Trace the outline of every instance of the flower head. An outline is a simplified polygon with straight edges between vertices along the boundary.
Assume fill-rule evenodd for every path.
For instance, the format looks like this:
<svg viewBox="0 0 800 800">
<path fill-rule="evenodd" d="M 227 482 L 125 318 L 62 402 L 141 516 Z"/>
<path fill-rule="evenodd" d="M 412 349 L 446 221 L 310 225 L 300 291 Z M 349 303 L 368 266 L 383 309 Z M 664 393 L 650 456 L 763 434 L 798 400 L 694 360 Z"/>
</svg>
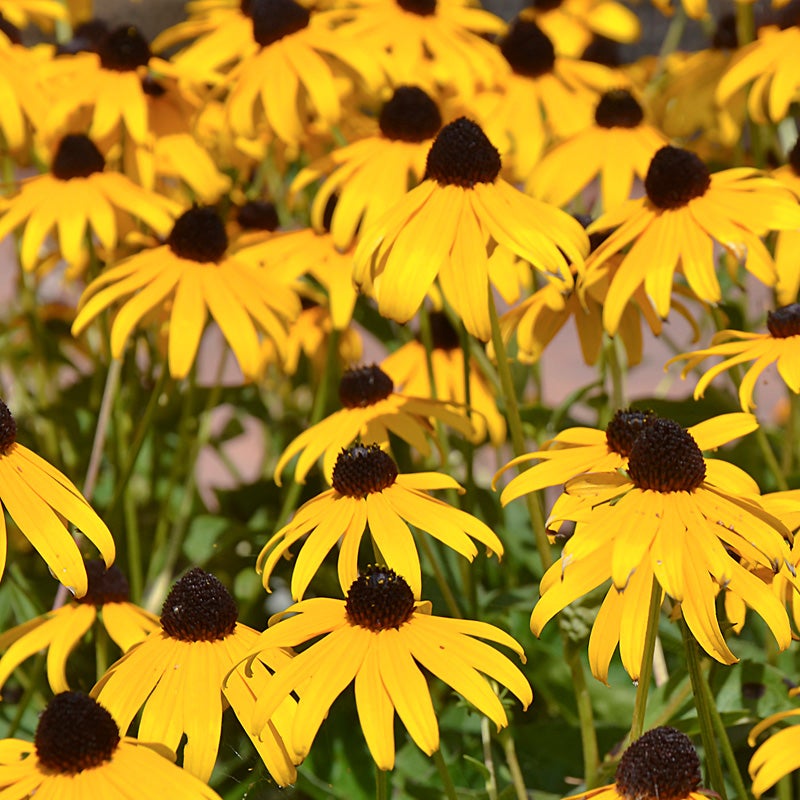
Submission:
<svg viewBox="0 0 800 800">
<path fill-rule="evenodd" d="M 760 745 L 752 757 L 748 769 L 752 782 L 752 791 L 755 797 L 759 798 L 779 780 L 800 768 L 800 725 L 791 724 L 771 736 Z M 790 718 L 795 724 L 800 713 L 800 708 L 794 708 L 770 715 L 751 729 L 747 743 L 752 747 L 763 732 L 777 723 Z M 797 689 L 791 689 L 790 694 L 797 697 Z"/>
</svg>

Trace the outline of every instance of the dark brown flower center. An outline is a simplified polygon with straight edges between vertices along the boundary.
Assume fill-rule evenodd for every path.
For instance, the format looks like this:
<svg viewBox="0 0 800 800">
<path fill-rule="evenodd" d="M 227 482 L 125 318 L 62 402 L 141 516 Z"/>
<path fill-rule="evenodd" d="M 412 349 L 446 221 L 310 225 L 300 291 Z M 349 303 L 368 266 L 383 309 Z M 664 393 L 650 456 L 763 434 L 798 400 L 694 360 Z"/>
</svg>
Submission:
<svg viewBox="0 0 800 800">
<path fill-rule="evenodd" d="M 658 208 L 663 210 L 681 208 L 693 199 L 704 195 L 711 182 L 710 174 L 706 166 L 697 155 L 687 150 L 667 145 L 658 150 L 651 161 L 645 180 L 645 190 L 650 201 Z"/>
<path fill-rule="evenodd" d="M 382 108 L 379 117 L 380 130 L 388 139 L 417 143 L 433 138 L 441 128 L 442 118 L 436 102 L 421 88 L 414 86 L 400 86 L 395 91 L 391 99 Z"/>
<path fill-rule="evenodd" d="M 108 603 L 128 602 L 129 598 L 129 583 L 119 568 L 115 564 L 106 570 L 104 561 L 97 559 L 85 561 L 85 565 L 88 581 L 88 589 L 85 595 L 75 601 L 84 604 L 90 604 L 99 607 Z"/>
<path fill-rule="evenodd" d="M 532 0 L 534 1 L 529 5 L 534 9 L 541 12 L 545 12 L 554 10 L 558 8 L 562 5 L 563 0 Z"/>
<path fill-rule="evenodd" d="M 767 327 L 770 334 L 773 338 L 786 338 L 800 334 L 800 303 L 795 303 L 781 307 L 768 313 L 767 318 Z"/>
<path fill-rule="evenodd" d="M 363 408 L 374 404 L 389 397 L 395 389 L 391 379 L 378 365 L 370 365 L 347 369 L 342 376 L 339 387 L 339 397 L 342 404 L 347 408 Z"/>
<path fill-rule="evenodd" d="M 168 238 L 167 243 L 175 255 L 181 258 L 202 263 L 218 262 L 226 252 L 228 240 L 224 225 L 217 211 L 212 207 L 205 206 L 191 209 L 183 213 L 176 221 Z"/>
<path fill-rule="evenodd" d="M 98 53 L 102 44 L 109 32 L 108 24 L 104 21 L 99 19 L 90 19 L 76 26 L 73 30 L 71 39 L 65 43 L 57 45 L 56 51 L 57 55 L 72 55 L 82 52 L 91 52 Z"/>
<path fill-rule="evenodd" d="M 278 228 L 280 224 L 276 208 L 273 203 L 265 201 L 249 201 L 238 208 L 236 220 L 242 228 L 246 230 L 262 230 L 273 232 Z"/>
<path fill-rule="evenodd" d="M 104 171 L 105 159 L 94 143 L 85 134 L 67 134 L 61 140 L 57 148 L 51 167 L 51 174 L 59 180 L 65 181 L 75 178 L 86 178 L 93 174 Z"/>
<path fill-rule="evenodd" d="M 459 335 L 454 327 L 445 313 L 441 312 L 431 312 L 429 316 L 432 341 L 434 348 L 449 351 L 459 349 L 461 345 Z"/>
<path fill-rule="evenodd" d="M 692 436 L 676 422 L 668 419 L 656 419 L 644 427 L 632 445 L 629 456 L 628 471 L 631 479 L 638 488 L 665 493 L 681 491 L 690 492 L 700 486 L 705 478 L 706 470 L 702 453 Z"/>
<path fill-rule="evenodd" d="M 89 696 L 75 692 L 65 692 L 54 696 L 40 717 L 34 739 L 35 748 L 40 764 L 48 770 L 61 774 L 74 775 L 88 769 L 97 767 L 110 760 L 120 741 L 120 732 L 110 713 Z"/>
<path fill-rule="evenodd" d="M 437 0 L 396 0 L 398 6 L 407 12 L 415 14 L 419 16 L 433 16 L 436 12 L 437 4 Z"/>
<path fill-rule="evenodd" d="M 738 47 L 738 36 L 736 28 L 736 16 L 732 13 L 727 13 L 720 18 L 713 34 L 711 42 L 711 48 L 718 50 L 736 50 Z"/>
<path fill-rule="evenodd" d="M 252 19 L 254 40 L 262 47 L 266 47 L 283 38 L 306 28 L 310 21 L 310 11 L 293 0 L 252 0 L 249 6 L 249 15 Z"/>
<path fill-rule="evenodd" d="M 4 401 L 0 400 L 0 456 L 8 455 L 16 443 L 17 428 L 16 423 L 8 407 Z"/>
<path fill-rule="evenodd" d="M 630 745 L 622 757 L 618 766 L 615 779 L 617 792 L 626 800 L 684 800 L 699 787 L 701 780 L 700 763 L 696 752 L 689 738 L 683 733 L 671 727 L 663 726 L 649 731 Z"/>
<path fill-rule="evenodd" d="M 800 176 L 800 138 L 798 138 L 788 155 L 788 162 L 796 176 Z"/>
<path fill-rule="evenodd" d="M 398 469 L 393 459 L 376 444 L 365 445 L 357 444 L 347 449 L 343 449 L 337 458 L 332 475 L 332 486 L 340 495 L 361 499 L 368 495 L 380 492 L 393 485 L 398 474 Z"/>
<path fill-rule="evenodd" d="M 642 431 L 656 419 L 654 412 L 650 411 L 641 411 L 629 408 L 618 410 L 606 428 L 606 438 L 608 449 L 623 457 L 629 457 L 634 443 Z"/>
<path fill-rule="evenodd" d="M 253 0 L 240 0 L 240 10 L 244 16 L 251 16 L 251 12 L 253 3 Z"/>
<path fill-rule="evenodd" d="M 414 600 L 413 593 L 407 582 L 393 570 L 383 566 L 369 565 L 352 584 L 348 590 L 345 608 L 348 620 L 353 624 L 377 633 L 386 630 L 398 628 L 412 616 L 414 609 Z"/>
<path fill-rule="evenodd" d="M 606 37 L 596 34 L 581 56 L 581 60 L 599 64 L 613 68 L 617 68 L 621 66 L 622 60 L 619 43 Z"/>
<path fill-rule="evenodd" d="M 539 27 L 535 22 L 517 18 L 506 35 L 500 42 L 501 51 L 515 73 L 527 77 L 535 78 L 551 72 L 555 64 L 555 49 L 551 40 Z"/>
<path fill-rule="evenodd" d="M 441 186 L 454 185 L 464 188 L 473 188 L 476 183 L 493 183 L 499 174 L 502 166 L 500 155 L 478 124 L 464 117 L 462 117 L 443 127 L 436 137 L 429 151 L 427 158 L 425 178 L 436 180 Z"/>
<path fill-rule="evenodd" d="M 121 71 L 133 71 L 142 66 L 147 65 L 151 57 L 151 51 L 148 43 L 136 26 L 130 25 L 124 25 L 109 32 L 103 39 L 98 48 L 98 52 L 102 67 L 108 70 Z"/>
<path fill-rule="evenodd" d="M 215 641 L 223 639 L 234 631 L 238 616 L 238 610 L 234 599 L 226 587 L 214 576 L 198 568 L 193 568 L 174 584 L 166 598 L 162 609 L 161 622 L 164 632 L 171 638 L 189 642 L 202 641 Z"/>
<path fill-rule="evenodd" d="M 605 92 L 602 96 L 595 110 L 595 120 L 598 126 L 609 128 L 619 127 L 626 128 L 634 128 L 641 124 L 644 117 L 642 107 L 628 89 L 615 89 Z"/>
</svg>

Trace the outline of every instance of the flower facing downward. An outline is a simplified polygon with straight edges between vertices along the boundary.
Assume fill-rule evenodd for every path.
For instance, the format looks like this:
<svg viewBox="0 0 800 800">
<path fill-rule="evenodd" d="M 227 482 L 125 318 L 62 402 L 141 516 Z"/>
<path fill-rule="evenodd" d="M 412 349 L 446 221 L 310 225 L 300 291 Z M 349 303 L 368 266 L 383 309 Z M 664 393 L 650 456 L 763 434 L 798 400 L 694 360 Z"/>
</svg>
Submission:
<svg viewBox="0 0 800 800">
<path fill-rule="evenodd" d="M 510 689 L 526 708 L 532 700 L 532 689 L 518 668 L 478 638 L 506 645 L 524 659 L 522 648 L 513 638 L 491 625 L 476 621 L 430 616 L 430 603 L 416 601 L 406 580 L 386 566 L 369 566 L 350 586 L 345 601 L 326 598 L 306 599 L 274 617 L 250 654 L 250 666 L 258 665 L 264 648 L 295 647 L 319 636 L 323 637 L 276 671 L 266 691 L 259 695 L 252 728 L 261 732 L 290 692 L 303 688 L 290 736 L 286 741 L 300 758 L 308 753 L 321 724 L 334 700 L 353 681 L 359 720 L 373 758 L 381 770 L 393 769 L 395 751 L 393 726 L 395 710 L 418 746 L 430 756 L 439 746 L 438 726 L 427 682 L 418 664 L 446 683 L 500 727 L 508 723 L 505 710 L 482 672 Z"/>
<path fill-rule="evenodd" d="M 7 797 L 110 798 L 121 800 L 143 800 L 163 796 L 165 791 L 176 800 L 200 799 L 219 800 L 217 793 L 193 776 L 170 762 L 151 745 L 122 735 L 111 714 L 100 704 L 88 696 L 73 692 L 63 692 L 54 697 L 40 716 L 33 743 L 12 739 L 0 740 L 0 793 Z"/>
</svg>

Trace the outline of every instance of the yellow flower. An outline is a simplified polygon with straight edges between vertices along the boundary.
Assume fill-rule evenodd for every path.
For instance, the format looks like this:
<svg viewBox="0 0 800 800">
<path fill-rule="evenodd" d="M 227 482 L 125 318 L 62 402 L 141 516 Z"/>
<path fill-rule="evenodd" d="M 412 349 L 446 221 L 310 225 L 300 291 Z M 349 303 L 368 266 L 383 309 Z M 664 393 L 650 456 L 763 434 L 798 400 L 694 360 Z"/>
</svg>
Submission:
<svg viewBox="0 0 800 800">
<path fill-rule="evenodd" d="M 7 797 L 57 797 L 63 800 L 90 798 L 97 800 L 150 800 L 167 792 L 173 800 L 220 800 L 219 795 L 195 777 L 171 763 L 156 746 L 128 737 L 120 737 L 120 731 L 112 717 L 104 707 L 85 695 L 73 692 L 65 692 L 55 696 L 40 717 L 33 743 L 15 739 L 0 740 L 0 794 Z"/>
<path fill-rule="evenodd" d="M 394 570 L 381 566 L 368 567 L 349 588 L 346 601 L 318 597 L 297 603 L 273 619 L 251 652 L 250 662 L 257 665 L 262 653 L 282 647 L 294 647 L 316 637 L 321 638 L 276 671 L 266 691 L 259 695 L 253 722 L 254 729 L 260 732 L 294 690 L 303 688 L 288 743 L 299 758 L 308 754 L 321 723 L 337 696 L 354 680 L 359 720 L 371 754 L 380 770 L 393 769 L 395 752 L 393 726 L 395 710 L 414 741 L 428 756 L 439 748 L 438 723 L 425 677 L 417 664 L 445 682 L 497 725 L 498 729 L 508 724 L 506 711 L 483 673 L 509 688 L 526 709 L 532 700 L 532 691 L 522 672 L 508 660 L 478 638 L 506 645 L 524 659 L 523 649 L 512 637 L 488 623 L 432 616 L 429 602 L 415 601 L 409 585 Z"/>
<path fill-rule="evenodd" d="M 303 544 L 292 572 L 291 591 L 294 599 L 300 600 L 325 557 L 337 541 L 341 539 L 338 562 L 340 586 L 345 592 L 358 575 L 357 557 L 362 536 L 368 528 L 375 547 L 385 561 L 406 577 L 416 599 L 421 595 L 421 565 L 409 525 L 427 532 L 472 562 L 478 551 L 470 536 L 484 544 L 488 552 L 503 556 L 503 546 L 495 534 L 480 520 L 427 494 L 427 490 L 452 489 L 463 492 L 462 487 L 449 476 L 432 472 L 401 474 L 392 458 L 377 445 L 358 444 L 341 452 L 333 469 L 331 488 L 301 506 L 290 522 L 275 534 L 261 551 L 257 564 L 265 588 L 269 591 L 269 580 L 276 565 L 295 543 L 309 533 L 308 540 Z"/>
<path fill-rule="evenodd" d="M 760 745 L 752 757 L 748 769 L 752 782 L 752 791 L 755 797 L 759 798 L 779 780 L 800 768 L 800 728 L 795 723 L 780 730 Z M 800 709 L 796 708 L 772 714 L 752 728 L 748 737 L 748 744 L 753 747 L 761 733 L 775 724 L 789 718 L 800 716 Z M 793 697 L 800 693 L 800 689 L 794 687 L 788 694 Z"/>
<path fill-rule="evenodd" d="M 48 104 L 45 88 L 38 76 L 39 69 L 49 56 L 46 51 L 38 49 L 29 50 L 18 43 L 11 43 L 6 46 L 0 43 L 0 90 L 4 99 L 0 113 L 0 126 L 6 147 L 12 154 L 21 154 L 29 147 L 29 128 L 35 128 L 42 124 L 47 112 Z"/>
<path fill-rule="evenodd" d="M 755 333 L 744 331 L 724 330 L 714 334 L 709 347 L 674 357 L 667 362 L 666 367 L 681 360 L 687 361 L 681 373 L 682 379 L 707 358 L 722 356 L 723 360 L 715 364 L 700 377 L 694 391 L 695 399 L 700 398 L 715 377 L 736 366 L 748 362 L 752 362 L 739 383 L 738 394 L 742 410 L 748 411 L 755 407 L 753 396 L 758 379 L 767 367 L 775 363 L 779 374 L 792 393 L 800 393 L 800 303 L 794 303 L 767 313 L 767 333 Z"/>
<path fill-rule="evenodd" d="M 66 9 L 60 0 L 0 0 L 0 14 L 12 24 L 18 28 L 23 29 L 33 22 L 47 31 L 52 30 L 54 21 L 64 21 L 67 17 Z"/>
<path fill-rule="evenodd" d="M 435 419 L 448 425 L 467 437 L 473 435 L 473 427 L 465 415 L 456 411 L 451 404 L 435 400 L 410 396 L 395 391 L 392 379 L 375 364 L 346 370 L 340 382 L 338 395 L 344 407 L 296 437 L 283 452 L 274 470 L 274 477 L 279 486 L 282 471 L 295 455 L 300 454 L 294 472 L 294 480 L 302 483 L 311 466 L 324 454 L 323 470 L 326 476 L 331 475 L 334 463 L 342 450 L 358 438 L 365 442 L 386 445 L 389 441 L 389 432 L 397 435 L 427 457 L 431 452 L 428 437 L 436 437 L 430 419 Z"/>
<path fill-rule="evenodd" d="M 23 181 L 18 194 L 0 200 L 0 239 L 21 225 L 25 225 L 21 240 L 20 261 L 24 269 L 33 270 L 38 263 L 42 246 L 51 230 L 57 230 L 59 252 L 69 266 L 72 275 L 80 274 L 88 263 L 87 231 L 96 236 L 104 248 L 113 252 L 119 239 L 120 223 L 132 225 L 134 218 L 143 221 L 159 235 L 168 233 L 179 208 L 175 203 L 138 186 L 122 174 L 105 170 L 105 160 L 91 139 L 81 134 L 67 134 L 58 144 L 49 172 Z"/>
<path fill-rule="evenodd" d="M 359 285 L 372 284 L 380 313 L 398 322 L 407 322 L 416 312 L 437 276 L 443 293 L 470 333 L 485 341 L 490 337 L 489 307 L 490 273 L 487 256 L 497 243 L 544 272 L 552 273 L 566 285 L 573 283 L 569 263 L 582 264 L 589 242 L 580 224 L 563 212 L 523 194 L 499 177 L 501 165 L 500 155 L 477 124 L 463 117 L 441 129 L 428 154 L 425 180 L 410 192 L 369 229 L 365 231 L 355 251 L 354 281 Z"/>
<path fill-rule="evenodd" d="M 47 650 L 47 676 L 50 687 L 55 694 L 69 690 L 66 674 L 66 661 L 79 642 L 99 618 L 111 639 L 125 652 L 158 628 L 158 618 L 128 601 L 128 582 L 116 566 L 107 569 L 102 561 L 92 560 L 85 563 L 88 580 L 88 591 L 83 597 L 0 634 L 0 689 L 4 685 L 10 674 L 25 660 L 39 651 Z"/>
<path fill-rule="evenodd" d="M 713 252 L 715 241 L 736 259 L 744 259 L 744 267 L 769 287 L 775 284 L 776 276 L 774 264 L 760 237 L 769 231 L 800 227 L 800 205 L 790 192 L 773 179 L 754 169 L 743 167 L 725 170 L 712 175 L 696 154 L 667 145 L 653 156 L 645 180 L 646 197 L 628 201 L 604 214 L 589 227 L 590 232 L 616 228 L 586 261 L 586 281 L 591 282 L 592 269 L 631 244 L 611 284 L 604 308 L 604 326 L 611 336 L 616 332 L 626 304 L 639 286 L 644 286 L 659 315 L 666 318 L 670 308 L 674 272 L 679 268 L 692 291 L 703 301 L 717 304 L 722 298 Z"/>
<path fill-rule="evenodd" d="M 299 314 L 299 300 L 291 288 L 272 277 L 267 271 L 244 262 L 228 252 L 227 234 L 221 219 L 212 207 L 198 207 L 185 212 L 175 223 L 165 244 L 134 255 L 106 271 L 88 286 L 81 298 L 79 311 L 71 329 L 76 337 L 104 310 L 119 301 L 124 301 L 111 326 L 111 350 L 115 358 L 121 357 L 130 334 L 147 313 L 163 305 L 169 310 L 168 357 L 170 373 L 177 378 L 185 377 L 193 365 L 209 311 L 232 349 L 245 376 L 250 379 L 258 374 L 260 363 L 259 330 L 272 338 L 282 352 L 286 338 L 286 320 Z"/>
<path fill-rule="evenodd" d="M 230 39 L 232 44 L 247 42 L 246 34 L 250 19 L 245 11 L 247 4 L 238 0 L 188 0 L 185 9 L 188 19 L 181 21 L 158 34 L 152 43 L 152 51 L 159 52 L 173 48 L 176 44 L 201 37 L 212 32 L 216 32 L 220 43 Z"/>
<path fill-rule="evenodd" d="M 174 584 L 165 601 L 161 617 L 161 630 L 151 634 L 112 666 L 93 689 L 91 695 L 110 712 L 122 732 L 128 730 L 136 714 L 142 709 L 138 732 L 140 740 L 159 743 L 175 753 L 184 735 L 187 739 L 183 754 L 183 768 L 205 782 L 210 777 L 218 752 L 223 712 L 229 703 L 247 731 L 255 708 L 255 696 L 266 690 L 270 680 L 269 672 L 292 658 L 281 649 L 262 651 L 262 659 L 246 679 L 240 664 L 259 642 L 258 632 L 238 622 L 236 603 L 224 585 L 212 575 L 195 567 Z M 295 700 L 285 697 L 269 725 L 260 729 L 261 737 L 249 736 L 273 778 L 282 786 L 294 782 L 296 775 L 294 764 L 282 742 L 294 716 Z"/>
<path fill-rule="evenodd" d="M 16 424 L 7 406 L 0 399 L 0 503 L 22 533 L 42 556 L 55 577 L 79 598 L 86 594 L 88 586 L 86 571 L 78 548 L 61 518 L 70 522 L 98 548 L 108 568 L 115 559 L 115 544 L 108 529 L 79 491 L 63 474 L 16 440 Z M 6 561 L 6 528 L 5 515 L 0 512 L 0 578 L 4 570 Z"/>
<path fill-rule="evenodd" d="M 777 274 L 775 289 L 778 305 L 788 305 L 797 301 L 800 290 L 800 230 L 781 230 L 777 235 L 775 246 L 775 263 Z M 800 139 L 798 139 L 788 154 L 788 163 L 772 172 L 773 177 L 793 192 L 795 196 L 800 197 Z"/>
</svg>

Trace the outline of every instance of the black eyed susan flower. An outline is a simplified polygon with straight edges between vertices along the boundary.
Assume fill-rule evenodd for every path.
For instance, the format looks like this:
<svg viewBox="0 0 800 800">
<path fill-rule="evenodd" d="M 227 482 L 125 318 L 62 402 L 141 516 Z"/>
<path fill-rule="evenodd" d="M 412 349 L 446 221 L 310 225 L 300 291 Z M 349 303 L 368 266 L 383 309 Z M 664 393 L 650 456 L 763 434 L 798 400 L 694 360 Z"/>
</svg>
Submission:
<svg viewBox="0 0 800 800">
<path fill-rule="evenodd" d="M 427 682 L 418 664 L 450 686 L 501 728 L 507 725 L 507 715 L 494 690 L 480 672 L 509 688 L 526 709 L 532 700 L 532 689 L 519 669 L 479 638 L 502 644 L 524 658 L 522 647 L 508 634 L 484 622 L 431 616 L 429 602 L 415 600 L 409 584 L 393 570 L 382 566 L 369 566 L 349 587 L 346 601 L 318 597 L 297 603 L 272 620 L 252 651 L 252 664 L 257 665 L 263 651 L 296 646 L 322 635 L 320 639 L 276 671 L 266 691 L 259 694 L 252 727 L 261 732 L 291 693 L 303 687 L 288 743 L 299 758 L 308 754 L 321 723 L 338 695 L 353 681 L 360 724 L 372 756 L 380 770 L 393 769 L 395 749 L 393 727 L 395 710 L 416 744 L 429 756 L 439 748 L 438 725 Z"/>
<path fill-rule="evenodd" d="M 188 0 L 185 7 L 187 18 L 159 33 L 152 42 L 152 50 L 158 53 L 172 49 L 178 44 L 201 37 L 213 31 L 218 32 L 220 44 L 229 39 L 234 47 L 248 41 L 247 32 L 250 24 L 248 12 L 248 2 L 240 0 Z"/>
<path fill-rule="evenodd" d="M 382 107 L 377 121 L 378 131 L 336 150 L 300 171 L 292 184 L 291 192 L 298 192 L 311 183 L 325 176 L 311 206 L 311 221 L 317 230 L 324 228 L 325 211 L 332 197 L 338 197 L 329 227 L 335 246 L 343 252 L 353 244 L 359 227 L 365 230 L 424 178 L 428 151 L 442 124 L 441 112 L 435 100 L 418 86 L 400 86 Z"/>
<path fill-rule="evenodd" d="M 55 696 L 40 717 L 33 743 L 16 739 L 0 740 L 0 794 L 6 798 L 49 797 L 70 800 L 93 798 L 100 800 L 148 800 L 166 794 L 175 800 L 219 800 L 219 795 L 194 776 L 176 766 L 149 744 L 122 735 L 111 714 L 100 704 L 86 695 L 73 692 L 65 692 Z"/>
<path fill-rule="evenodd" d="M 778 233 L 775 245 L 775 261 L 777 276 L 775 291 L 779 305 L 788 305 L 797 301 L 800 293 L 800 230 L 783 230 Z M 800 198 L 800 139 L 798 139 L 788 154 L 788 163 L 772 172 L 772 176 L 792 191 L 796 196 Z"/>
<path fill-rule="evenodd" d="M 290 590 L 294 599 L 300 600 L 325 557 L 337 541 L 341 539 L 338 562 L 339 582 L 345 592 L 358 575 L 358 554 L 362 537 L 368 528 L 375 547 L 385 561 L 404 574 L 416 599 L 421 595 L 421 568 L 416 546 L 409 525 L 430 534 L 471 561 L 478 552 L 472 538 L 482 543 L 489 553 L 503 554 L 503 546 L 495 534 L 480 520 L 427 494 L 428 490 L 445 489 L 463 490 L 457 482 L 448 476 L 432 472 L 401 474 L 392 458 L 377 445 L 356 444 L 340 453 L 333 468 L 331 488 L 301 506 L 290 522 L 275 534 L 261 551 L 257 564 L 265 588 L 269 591 L 269 580 L 276 565 L 295 543 L 307 535 L 293 568 Z"/>
<path fill-rule="evenodd" d="M 501 161 L 499 153 L 476 123 L 462 117 L 441 129 L 428 153 L 425 179 L 369 229 L 364 232 L 355 252 L 354 281 L 360 285 L 372 285 L 381 315 L 406 323 L 416 312 L 437 276 L 443 293 L 471 334 L 485 341 L 490 337 L 489 296 L 491 274 L 488 265 L 488 253 L 499 244 L 535 267 L 558 278 L 566 285 L 573 283 L 569 263 L 582 264 L 589 242 L 580 224 L 563 212 L 523 194 L 500 177 Z"/>
<path fill-rule="evenodd" d="M 0 689 L 4 685 L 10 674 L 25 660 L 41 650 L 47 650 L 47 674 L 50 687 L 55 694 L 69 689 L 66 674 L 67 660 L 79 642 L 99 619 L 112 640 L 125 652 L 159 627 L 157 617 L 129 602 L 129 588 L 126 578 L 115 565 L 107 570 L 104 563 L 97 559 L 85 562 L 89 588 L 83 597 L 0 634 Z"/>
<path fill-rule="evenodd" d="M 674 272 L 680 269 L 692 291 L 703 301 L 717 304 L 721 299 L 721 289 L 715 272 L 714 243 L 718 243 L 737 259 L 744 259 L 744 267 L 769 287 L 775 284 L 776 276 L 774 264 L 760 237 L 769 231 L 800 227 L 800 205 L 791 193 L 773 179 L 754 169 L 743 167 L 721 171 L 712 175 L 699 157 L 687 150 L 665 145 L 652 158 L 645 180 L 646 197 L 629 201 L 605 213 L 588 228 L 590 232 L 616 228 L 586 261 L 587 281 L 591 281 L 592 268 L 631 244 L 609 288 L 604 309 L 604 324 L 608 333 L 615 334 L 625 306 L 637 288 L 643 284 L 661 317 L 666 317 L 670 309 Z"/>
<path fill-rule="evenodd" d="M 168 361 L 171 374 L 177 378 L 185 377 L 193 365 L 209 312 L 232 349 L 245 376 L 251 378 L 257 374 L 260 366 L 259 331 L 273 339 L 281 352 L 286 340 L 286 320 L 299 314 L 300 306 L 297 296 L 289 286 L 275 279 L 266 271 L 244 261 L 228 251 L 228 241 L 224 223 L 212 207 L 197 207 L 183 213 L 175 223 L 165 244 L 139 253 L 107 270 L 86 288 L 72 330 L 76 337 L 103 311 L 117 302 L 123 301 L 111 327 L 111 346 L 113 357 L 120 357 L 133 330 L 147 313 L 159 308 L 169 309 Z"/>
<path fill-rule="evenodd" d="M 56 579 L 69 588 L 76 597 L 85 596 L 88 586 L 86 571 L 79 549 L 61 518 L 70 522 L 97 547 L 108 568 L 115 559 L 115 544 L 108 529 L 79 491 L 62 473 L 17 441 L 16 423 L 6 404 L 0 399 L 0 503 L 19 529 L 44 559 Z M 0 514 L 0 578 L 5 567 L 6 555 L 6 524 L 4 514 Z"/>
<path fill-rule="evenodd" d="M 13 31 L 8 31 L 12 38 L 7 44 L 1 41 L 4 33 L 0 32 L 0 86 L 4 99 L 3 105 L 0 111 L 0 130 L 4 138 L 4 145 L 12 154 L 20 155 L 26 151 L 30 140 L 30 130 L 43 124 L 47 109 L 47 92 L 38 77 L 38 72 L 48 57 L 42 50 L 26 48 L 17 42 Z"/>
<path fill-rule="evenodd" d="M 699 644 L 714 658 L 729 665 L 737 660 L 726 644 L 716 616 L 715 597 L 720 588 L 739 594 L 767 623 L 782 650 L 792 641 L 786 610 L 767 586 L 730 556 L 729 550 L 749 563 L 777 572 L 790 557 L 787 541 L 792 535 L 785 525 L 762 508 L 756 483 L 743 471 L 724 461 L 705 458 L 693 436 L 672 420 L 658 418 L 646 425 L 631 445 L 626 472 L 593 472 L 567 481 L 567 502 L 554 508 L 548 524 L 568 519 L 579 523 L 563 549 L 561 559 L 546 573 L 541 586 L 542 595 L 531 616 L 531 629 L 537 636 L 546 622 L 569 603 L 611 579 L 612 585 L 596 620 L 590 642 L 590 665 L 595 676 L 606 681 L 610 658 L 619 642 L 623 664 L 631 676 L 639 677 L 652 578 L 681 606 L 682 615 Z"/>
<path fill-rule="evenodd" d="M 388 443 L 390 433 L 394 433 L 427 457 L 431 452 L 428 437 L 435 435 L 430 419 L 436 419 L 468 437 L 473 435 L 473 428 L 467 417 L 446 402 L 411 396 L 395 391 L 392 379 L 375 364 L 346 370 L 340 382 L 339 397 L 344 407 L 296 437 L 283 452 L 275 468 L 274 475 L 276 482 L 280 483 L 281 472 L 294 456 L 300 454 L 294 473 L 294 479 L 302 483 L 311 466 L 324 454 L 323 470 L 326 476 L 331 475 L 334 463 L 341 451 L 358 438 L 366 442 L 384 445 Z"/>
<path fill-rule="evenodd" d="M 748 769 L 752 782 L 752 791 L 755 797 L 759 798 L 782 778 L 800 768 L 800 725 L 791 724 L 771 736 L 761 744 L 751 758 Z M 752 728 L 748 737 L 748 742 L 751 747 L 755 746 L 758 738 L 764 731 L 781 721 L 800 716 L 800 707 L 775 713 L 771 715 Z M 799 688 L 794 688 L 788 693 L 795 698 L 800 692 Z M 796 718 L 792 720 L 793 724 L 797 722 Z"/>
<path fill-rule="evenodd" d="M 709 347 L 674 357 L 667 362 L 667 367 L 678 361 L 687 361 L 681 375 L 682 379 L 707 358 L 720 356 L 724 359 L 716 363 L 700 377 L 694 391 L 695 399 L 701 397 L 714 378 L 737 365 L 752 362 L 739 383 L 738 394 L 742 410 L 748 411 L 755 407 L 753 396 L 758 379 L 770 365 L 775 364 L 779 375 L 792 392 L 800 394 L 800 303 L 794 303 L 767 313 L 767 333 L 756 333 L 744 331 L 724 330 L 714 334 Z"/>
<path fill-rule="evenodd" d="M 57 232 L 59 253 L 64 258 L 73 274 L 79 274 L 88 263 L 87 233 L 96 236 L 102 246 L 111 252 L 117 246 L 120 228 L 119 219 L 131 224 L 133 220 L 141 220 L 161 236 L 168 232 L 180 208 L 177 204 L 161 196 L 143 189 L 121 174 L 105 169 L 105 159 L 92 140 L 83 134 L 68 134 L 62 138 L 56 148 L 49 172 L 23 181 L 18 194 L 0 200 L 0 238 L 24 224 L 19 258 L 24 269 L 33 270 L 39 261 L 41 249 L 49 233 Z"/>
<path fill-rule="evenodd" d="M 259 633 L 237 621 L 238 610 L 234 599 L 222 583 L 211 574 L 195 567 L 175 583 L 165 600 L 161 616 L 161 629 L 133 648 L 111 667 L 92 690 L 92 696 L 111 713 L 122 732 L 127 731 L 138 711 L 143 710 L 137 736 L 143 741 L 158 743 L 176 752 L 183 736 L 187 738 L 183 756 L 184 769 L 203 780 L 208 780 L 215 763 L 220 739 L 223 712 L 229 703 L 244 726 L 249 726 L 256 694 L 264 691 L 270 679 L 269 671 L 292 658 L 282 650 L 265 650 L 246 683 L 242 670 L 236 668 L 257 644 Z M 253 744 L 276 782 L 283 786 L 293 782 L 296 776 L 295 767 L 282 742 L 294 714 L 295 701 L 287 696 L 280 705 L 270 724 L 262 729 L 260 737 L 251 737 Z"/>
<path fill-rule="evenodd" d="M 692 742 L 686 734 L 672 727 L 662 726 L 648 731 L 630 745 L 621 758 L 616 771 L 614 783 L 572 796 L 573 800 L 641 800 L 645 798 L 660 798 L 664 800 L 705 800 L 707 793 L 699 787 L 702 779 L 700 761 Z"/>
</svg>

